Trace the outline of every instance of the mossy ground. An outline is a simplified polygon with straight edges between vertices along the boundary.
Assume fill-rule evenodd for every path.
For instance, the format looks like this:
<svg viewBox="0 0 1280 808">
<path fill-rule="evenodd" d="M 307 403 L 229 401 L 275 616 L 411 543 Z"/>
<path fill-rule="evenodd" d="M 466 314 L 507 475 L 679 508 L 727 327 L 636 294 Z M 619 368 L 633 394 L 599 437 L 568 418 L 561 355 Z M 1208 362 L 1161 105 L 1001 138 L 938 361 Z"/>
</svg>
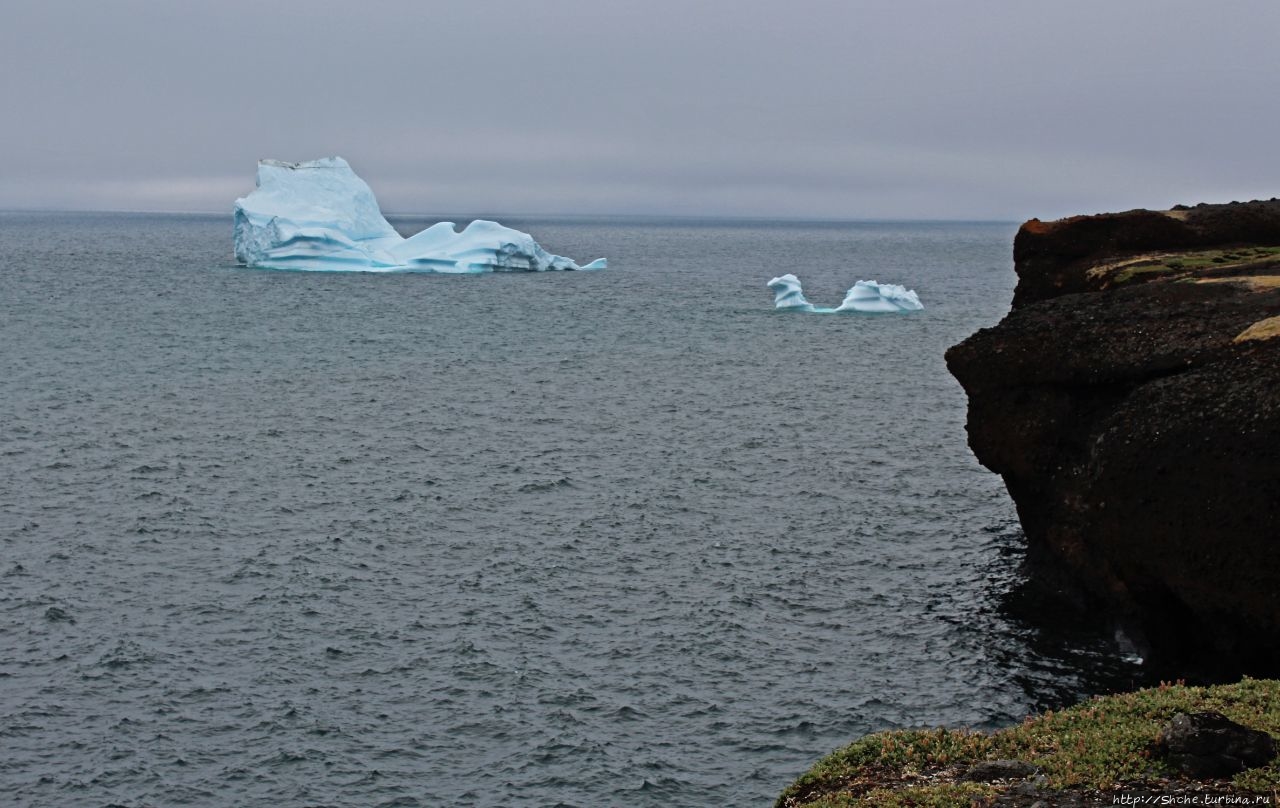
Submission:
<svg viewBox="0 0 1280 808">
<path fill-rule="evenodd" d="M 1273 266 L 1280 258 L 1280 246 L 1250 246 L 1230 249 L 1219 249 L 1183 252 L 1135 257 L 1095 268 L 1088 273 L 1094 277 L 1104 276 L 1108 285 L 1121 285 L 1137 280 L 1148 280 L 1158 277 L 1182 277 L 1210 272 L 1237 274 Z"/>
<path fill-rule="evenodd" d="M 984 760 L 1017 759 L 1036 764 L 1046 779 L 1045 794 L 1070 789 L 1107 793 L 1139 788 L 1158 789 L 1173 774 L 1154 753 L 1155 738 L 1175 713 L 1215 710 L 1240 723 L 1280 736 L 1280 681 L 1246 679 L 1236 684 L 1207 687 L 1169 685 L 1094 699 L 1071 708 L 1030 717 L 1020 725 L 992 733 L 945 729 L 892 731 L 869 735 L 823 758 L 780 796 L 776 808 L 848 808 L 852 806 L 965 806 L 994 803 L 1012 784 L 960 783 L 957 778 L 973 764 Z M 1247 771 L 1217 786 L 1235 793 L 1274 795 L 1280 787 L 1280 761 L 1266 767 Z"/>
</svg>

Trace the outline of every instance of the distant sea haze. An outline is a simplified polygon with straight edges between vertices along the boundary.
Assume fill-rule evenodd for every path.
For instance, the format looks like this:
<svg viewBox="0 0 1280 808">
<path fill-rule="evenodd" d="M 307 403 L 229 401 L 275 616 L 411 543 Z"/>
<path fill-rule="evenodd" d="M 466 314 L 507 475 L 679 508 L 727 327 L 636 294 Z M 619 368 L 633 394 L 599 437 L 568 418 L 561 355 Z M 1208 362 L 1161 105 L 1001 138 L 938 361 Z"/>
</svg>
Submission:
<svg viewBox="0 0 1280 808">
<path fill-rule="evenodd" d="M 628 219 L 503 219 L 561 256 L 609 256 L 604 272 L 465 276 L 321 274 L 244 269 L 231 262 L 231 217 L 0 213 L 0 376 L 0 525 L 4 650 L 0 652 L 1 788 L 14 805 L 380 805 L 579 806 L 764 805 L 822 754 L 871 729 L 925 725 L 995 726 L 1126 678 L 1098 640 L 1043 637 L 1000 608 L 1017 583 L 1018 523 L 998 477 L 980 468 L 965 446 L 963 393 L 943 368 L 943 349 L 1004 314 L 1012 292 L 1011 225 Z M 901 284 L 918 292 L 926 310 L 900 316 L 813 316 L 775 311 L 767 280 L 795 272 L 812 302 L 835 305 L 857 279 Z M 431 222 L 394 218 L 406 234 Z"/>
</svg>

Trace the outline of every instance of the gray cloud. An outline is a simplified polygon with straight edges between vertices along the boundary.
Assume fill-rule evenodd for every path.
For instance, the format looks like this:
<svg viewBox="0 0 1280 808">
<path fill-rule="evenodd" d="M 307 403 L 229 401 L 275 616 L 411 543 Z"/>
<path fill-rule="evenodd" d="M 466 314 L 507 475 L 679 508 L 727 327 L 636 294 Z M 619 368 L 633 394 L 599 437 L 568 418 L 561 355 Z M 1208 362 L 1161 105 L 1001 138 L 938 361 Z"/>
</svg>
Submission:
<svg viewBox="0 0 1280 808">
<path fill-rule="evenodd" d="M 623 212 L 851 217 L 1017 218 L 1280 194 L 1272 135 L 1280 126 L 1280 108 L 1272 102 L 1280 55 L 1272 41 L 1280 26 L 1280 6 L 1272 2 L 983 2 L 634 2 L 246 2 L 186 4 L 124 0 L 99 4 L 15 0 L 0 33 L 0 96 L 7 122 L 0 130 L 0 207 L 228 210 L 232 199 L 250 189 L 256 158 L 300 159 L 341 153 L 370 181 L 387 210 L 431 212 Z"/>
</svg>

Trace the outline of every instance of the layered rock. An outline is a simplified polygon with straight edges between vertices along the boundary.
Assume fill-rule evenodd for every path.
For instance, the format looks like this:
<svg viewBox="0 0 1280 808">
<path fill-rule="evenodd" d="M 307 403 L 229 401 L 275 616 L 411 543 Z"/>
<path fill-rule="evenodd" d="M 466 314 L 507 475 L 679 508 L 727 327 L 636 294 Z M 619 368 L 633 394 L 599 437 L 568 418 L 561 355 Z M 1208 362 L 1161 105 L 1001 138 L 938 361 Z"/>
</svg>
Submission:
<svg viewBox="0 0 1280 808">
<path fill-rule="evenodd" d="M 1011 312 L 998 326 L 982 330 L 947 352 L 948 366 L 969 395 L 968 440 L 980 462 L 1003 476 L 1023 524 L 1033 571 L 1071 590 L 1082 605 L 1110 610 L 1155 663 L 1178 668 L 1263 673 L 1280 671 L 1280 321 L 1280 200 L 1160 211 L 1139 211 L 1024 224 L 1015 239 L 1014 254 L 1019 281 Z"/>
</svg>

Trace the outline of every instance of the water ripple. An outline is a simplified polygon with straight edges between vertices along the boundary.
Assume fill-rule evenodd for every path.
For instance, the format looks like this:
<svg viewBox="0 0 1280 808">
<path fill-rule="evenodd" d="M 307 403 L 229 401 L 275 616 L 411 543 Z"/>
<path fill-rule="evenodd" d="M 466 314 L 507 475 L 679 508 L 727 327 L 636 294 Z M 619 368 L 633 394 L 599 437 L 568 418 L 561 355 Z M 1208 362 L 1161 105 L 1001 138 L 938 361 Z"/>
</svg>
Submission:
<svg viewBox="0 0 1280 808">
<path fill-rule="evenodd" d="M 609 272 L 480 278 L 358 277 L 248 271 L 228 266 L 230 224 L 225 218 L 0 214 L 0 420 L 0 636 L 1 786 L 15 805 L 763 805 L 817 756 L 867 730 L 932 723 L 991 726 L 1122 677 L 1088 641 L 1065 651 L 1003 613 L 999 599 L 1016 584 L 1018 534 L 1007 496 L 964 448 L 964 396 L 942 367 L 943 347 L 999 317 L 1011 291 L 1008 226 L 541 221 L 525 226 L 559 254 L 609 254 Z M 835 297 L 862 275 L 916 287 L 929 308 L 908 318 L 777 317 L 763 281 L 799 261 L 814 297 Z M 68 257 L 66 244 L 95 245 L 93 260 Z"/>
</svg>

